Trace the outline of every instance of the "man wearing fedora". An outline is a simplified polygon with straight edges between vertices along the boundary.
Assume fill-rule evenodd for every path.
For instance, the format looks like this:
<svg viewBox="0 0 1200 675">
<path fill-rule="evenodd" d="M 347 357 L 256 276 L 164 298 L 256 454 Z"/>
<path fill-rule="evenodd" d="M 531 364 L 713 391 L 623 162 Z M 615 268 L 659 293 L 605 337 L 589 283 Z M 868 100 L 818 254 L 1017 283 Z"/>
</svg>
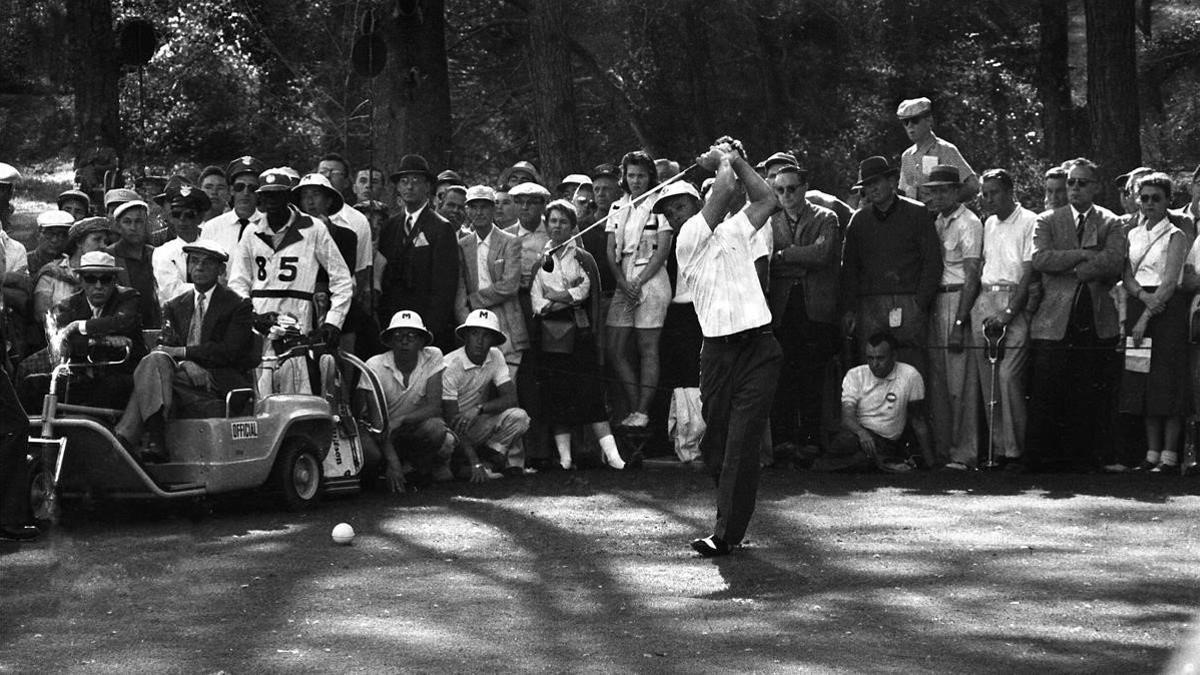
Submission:
<svg viewBox="0 0 1200 675">
<path fill-rule="evenodd" d="M 390 350 L 367 359 L 366 365 L 376 375 L 384 394 L 389 434 L 377 440 L 369 435 L 363 435 L 364 454 L 367 464 L 383 467 L 388 490 L 403 493 L 406 484 L 405 465 L 409 468 L 418 485 L 452 478 L 449 465 L 455 441 L 442 417 L 442 402 L 444 359 L 441 350 L 432 345 L 433 337 L 418 314 L 407 309 L 396 313 L 378 338 Z M 358 386 L 359 391 L 370 392 L 370 383 L 363 377 Z"/>
<path fill-rule="evenodd" d="M 916 367 L 923 377 L 927 377 L 925 352 L 929 309 L 940 284 L 942 273 L 942 250 L 934 224 L 934 216 L 920 203 L 897 194 L 899 171 L 882 156 L 872 156 L 860 162 L 858 187 L 862 192 L 863 205 L 852 218 L 846 232 L 840 281 L 843 330 L 847 336 L 855 336 L 861 349 L 869 336 L 883 330 L 889 331 L 898 339 L 900 360 Z"/>
<path fill-rule="evenodd" d="M 444 416 L 455 433 L 470 470 L 462 472 L 472 482 L 485 482 L 497 472 L 513 477 L 537 472 L 526 467 L 522 439 L 530 424 L 530 417 L 517 403 L 516 389 L 499 346 L 507 339 L 500 329 L 498 318 L 490 309 L 473 310 L 455 332 L 464 345 L 446 355 L 443 379 L 442 402 Z"/>
<path fill-rule="evenodd" d="M 183 248 L 197 241 L 203 216 L 211 208 L 211 200 L 205 191 L 187 184 L 177 183 L 168 186 L 161 198 L 164 205 L 164 216 L 178 236 L 153 250 L 152 263 L 157 289 L 157 301 L 163 305 L 192 287 L 188 279 L 187 255 Z"/>
<path fill-rule="evenodd" d="M 251 371 L 259 361 L 253 347 L 253 311 L 251 302 L 219 283 L 229 257 L 217 241 L 195 240 L 182 246 L 191 285 L 165 304 L 163 310 L 165 328 L 160 336 L 159 345 L 139 363 L 133 373 L 134 390 L 122 416 L 113 429 L 118 439 L 129 450 L 139 447 L 144 430 L 149 432 L 150 439 L 141 458 L 150 461 L 167 460 L 165 422 L 193 404 L 208 399 L 221 399 L 231 390 L 251 386 Z"/>
<path fill-rule="evenodd" d="M 520 364 L 522 352 L 529 350 L 530 344 L 526 323 L 518 297 L 521 272 L 521 246 L 515 237 L 494 225 L 494 192 L 489 186 L 477 185 L 468 189 L 466 206 L 467 218 L 470 231 L 459 238 L 460 258 L 460 276 L 455 306 L 455 317 L 462 322 L 473 309 L 491 309 L 496 315 L 501 329 L 509 338 L 501 347 L 509 364 Z"/>
<path fill-rule="evenodd" d="M 979 182 L 975 173 L 954 144 L 948 142 L 934 135 L 932 104 L 928 98 L 922 97 L 903 101 L 898 105 L 897 116 L 912 144 L 901 156 L 901 175 L 898 188 L 907 196 L 918 201 L 924 201 L 924 196 L 920 194 L 920 186 L 924 183 L 935 166 L 953 165 L 959 169 L 961 181 L 958 198 L 964 202 L 972 200 L 979 191 Z"/>
<path fill-rule="evenodd" d="M 23 401 L 36 404 L 38 396 L 46 390 L 47 382 L 29 382 L 24 376 L 37 373 L 49 373 L 55 365 L 51 349 L 59 350 L 73 362 L 84 362 L 93 347 L 99 360 L 115 360 L 123 355 L 125 347 L 129 349 L 128 358 L 118 366 L 80 369 L 71 376 L 70 402 L 111 407 L 113 401 L 125 401 L 132 388 L 132 372 L 146 351 L 141 333 L 140 298 L 137 290 L 116 284 L 122 270 L 113 256 L 105 251 L 90 251 L 82 255 L 73 270 L 82 288 L 54 307 L 51 313 L 59 332 L 50 338 L 55 343 L 25 359 L 18 368 L 18 381 L 23 391 Z"/>
<path fill-rule="evenodd" d="M 262 162 L 251 156 L 242 156 L 230 162 L 224 171 L 232 198 L 232 208 L 202 224 L 201 238 L 216 240 L 233 258 L 242 235 L 252 222 L 257 221 L 261 216 L 257 211 L 257 190 L 260 182 L 259 177 L 265 168 Z"/>
<path fill-rule="evenodd" d="M 943 271 L 930 316 L 928 349 L 929 367 L 928 388 L 930 393 L 935 453 L 937 462 L 951 469 L 965 470 L 975 468 L 978 454 L 977 425 L 979 403 L 978 375 L 973 358 L 966 346 L 972 344 L 971 311 L 979 292 L 983 226 L 976 215 L 959 202 L 961 183 L 959 169 L 949 165 L 934 166 L 922 187 L 926 192 L 928 208 L 936 212 L 935 227 L 942 246 Z"/>
<path fill-rule="evenodd" d="M 432 332 L 437 346 L 445 351 L 454 347 L 453 332 L 454 299 L 457 291 L 459 258 L 456 234 L 449 222 L 436 213 L 428 198 L 434 178 L 427 161 L 419 155 L 411 154 L 402 157 L 399 167 L 390 177 L 403 208 L 385 224 L 379 240 L 379 251 L 387 261 L 381 279 L 382 288 L 377 309 L 381 324 L 403 308 L 420 314 Z"/>
<path fill-rule="evenodd" d="M 1119 218 L 1093 201 L 1100 188 L 1098 166 L 1083 157 L 1067 163 L 1067 205 L 1041 214 L 1035 229 L 1032 267 L 1041 274 L 1043 295 L 1030 327 L 1033 357 L 1026 463 L 1032 468 L 1093 469 L 1113 440 L 1113 397 L 1120 367 L 1116 348 L 1119 337 L 1117 309 L 1111 291 L 1127 264 L 1128 242 Z"/>
</svg>

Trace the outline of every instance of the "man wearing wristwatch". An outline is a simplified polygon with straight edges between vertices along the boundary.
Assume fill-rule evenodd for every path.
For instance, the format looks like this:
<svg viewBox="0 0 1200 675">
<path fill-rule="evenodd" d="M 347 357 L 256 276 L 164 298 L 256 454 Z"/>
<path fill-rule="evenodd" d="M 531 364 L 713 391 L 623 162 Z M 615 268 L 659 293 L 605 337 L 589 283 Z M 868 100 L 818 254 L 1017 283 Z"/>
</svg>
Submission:
<svg viewBox="0 0 1200 675">
<path fill-rule="evenodd" d="M 1028 337 L 1029 321 L 1025 308 L 1032 279 L 1033 234 L 1037 224 L 1037 214 L 1023 207 L 1015 200 L 1013 179 L 1005 169 L 992 169 L 982 174 L 981 204 L 990 213 L 984 225 L 980 293 L 971 312 L 972 341 L 975 347 L 973 356 L 979 375 L 980 392 L 986 403 L 994 390 L 995 402 L 989 431 L 997 459 L 1008 469 L 1019 470 L 1026 429 L 1026 373 L 1029 361 Z M 995 330 L 1004 327 L 1003 353 L 995 368 L 996 384 L 992 389 L 993 369 L 987 358 L 984 324 Z"/>
<path fill-rule="evenodd" d="M 983 227 L 978 217 L 958 201 L 962 182 L 958 168 L 949 164 L 932 167 L 927 181 L 921 185 L 927 196 L 927 208 L 936 212 L 935 227 L 942 246 L 943 266 L 941 281 L 930 313 L 928 335 L 929 385 L 935 458 L 948 469 L 966 470 L 976 467 L 978 454 L 977 423 L 980 397 L 977 372 L 972 354 L 964 348 L 971 341 L 970 314 L 979 290 L 981 252 L 983 241 Z"/>
</svg>

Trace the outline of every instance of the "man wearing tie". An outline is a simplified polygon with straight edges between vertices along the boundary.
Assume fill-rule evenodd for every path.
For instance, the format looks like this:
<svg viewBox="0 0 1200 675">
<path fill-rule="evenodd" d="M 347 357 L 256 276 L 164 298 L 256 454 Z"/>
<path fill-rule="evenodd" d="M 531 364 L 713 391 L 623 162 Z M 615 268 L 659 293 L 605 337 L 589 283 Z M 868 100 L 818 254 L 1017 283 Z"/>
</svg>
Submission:
<svg viewBox="0 0 1200 675">
<path fill-rule="evenodd" d="M 425 318 L 428 328 L 435 336 L 435 345 L 447 352 L 454 350 L 454 305 L 459 273 L 459 257 L 457 239 L 453 227 L 431 207 L 428 197 L 434 178 L 425 159 L 418 155 L 406 155 L 401 160 L 399 169 L 390 176 L 404 209 L 386 223 L 380 236 L 379 251 L 387 261 L 381 280 L 381 293 L 377 309 L 382 324 L 388 321 L 399 310 L 411 310 Z"/>
<path fill-rule="evenodd" d="M 217 241 L 227 251 L 234 252 L 246 227 L 261 217 L 257 212 L 257 189 L 260 183 L 260 174 L 266 169 L 260 161 L 250 156 L 243 156 L 231 162 L 226 169 L 226 177 L 232 197 L 232 209 L 225 212 L 201 224 L 201 238 Z"/>
<path fill-rule="evenodd" d="M 1032 268 L 1042 276 L 1043 297 L 1030 327 L 1034 359 L 1029 418 L 1027 463 L 1034 468 L 1094 469 L 1113 438 L 1114 394 L 1119 368 L 1116 347 L 1119 333 L 1117 311 L 1110 292 L 1122 273 L 1129 245 L 1119 219 L 1110 211 L 1092 202 L 1099 189 L 1098 166 L 1083 157 L 1066 163 L 1068 205 L 1040 214 L 1035 230 Z"/>
<path fill-rule="evenodd" d="M 251 302 L 218 283 L 229 257 L 219 242 L 200 239 L 183 247 L 193 288 L 178 295 L 163 306 L 164 327 L 159 346 L 142 360 L 134 372 L 135 391 L 113 431 L 126 448 L 136 447 L 145 431 L 151 436 L 142 457 L 150 462 L 166 460 L 165 421 L 179 409 L 197 401 L 223 396 L 231 389 L 251 386 L 250 371 L 258 362 L 253 346 L 252 330 L 254 315 Z"/>
</svg>

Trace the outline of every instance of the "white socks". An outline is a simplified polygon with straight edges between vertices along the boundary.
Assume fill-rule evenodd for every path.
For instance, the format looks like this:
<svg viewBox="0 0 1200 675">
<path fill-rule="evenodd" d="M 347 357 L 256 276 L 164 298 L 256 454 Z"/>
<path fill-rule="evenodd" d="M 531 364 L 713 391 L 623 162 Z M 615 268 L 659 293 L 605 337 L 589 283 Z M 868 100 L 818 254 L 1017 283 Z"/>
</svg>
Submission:
<svg viewBox="0 0 1200 675">
<path fill-rule="evenodd" d="M 613 435 L 607 435 L 598 439 L 605 463 L 614 469 L 621 470 L 625 468 L 625 463 L 621 458 Z"/>
</svg>

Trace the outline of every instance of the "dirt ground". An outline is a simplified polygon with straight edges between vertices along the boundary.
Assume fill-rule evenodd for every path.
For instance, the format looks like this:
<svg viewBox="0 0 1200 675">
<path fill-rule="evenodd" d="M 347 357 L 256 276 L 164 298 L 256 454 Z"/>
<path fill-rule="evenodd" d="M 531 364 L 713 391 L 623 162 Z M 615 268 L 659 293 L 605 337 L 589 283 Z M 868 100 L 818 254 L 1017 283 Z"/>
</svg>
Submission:
<svg viewBox="0 0 1200 675">
<path fill-rule="evenodd" d="M 453 485 L 401 496 L 372 493 L 325 503 L 305 514 L 287 514 L 260 497 L 217 502 L 214 513 L 196 523 L 183 512 L 154 506 L 74 508 L 54 535 L 33 545 L 0 544 L 0 671 L 158 672 L 364 671 L 687 672 L 1149 672 L 1163 669 L 1188 634 L 1200 598 L 1197 534 L 1200 480 L 1160 476 L 1050 476 L 930 473 L 910 476 L 818 475 L 790 472 L 766 473 L 748 547 L 718 562 L 699 559 L 685 544 L 711 527 L 713 491 L 706 475 L 680 468 L 649 468 L 625 475 L 599 470 L 496 481 L 483 486 Z M 345 520 L 360 533 L 350 547 L 331 544 L 330 529 Z"/>
</svg>

